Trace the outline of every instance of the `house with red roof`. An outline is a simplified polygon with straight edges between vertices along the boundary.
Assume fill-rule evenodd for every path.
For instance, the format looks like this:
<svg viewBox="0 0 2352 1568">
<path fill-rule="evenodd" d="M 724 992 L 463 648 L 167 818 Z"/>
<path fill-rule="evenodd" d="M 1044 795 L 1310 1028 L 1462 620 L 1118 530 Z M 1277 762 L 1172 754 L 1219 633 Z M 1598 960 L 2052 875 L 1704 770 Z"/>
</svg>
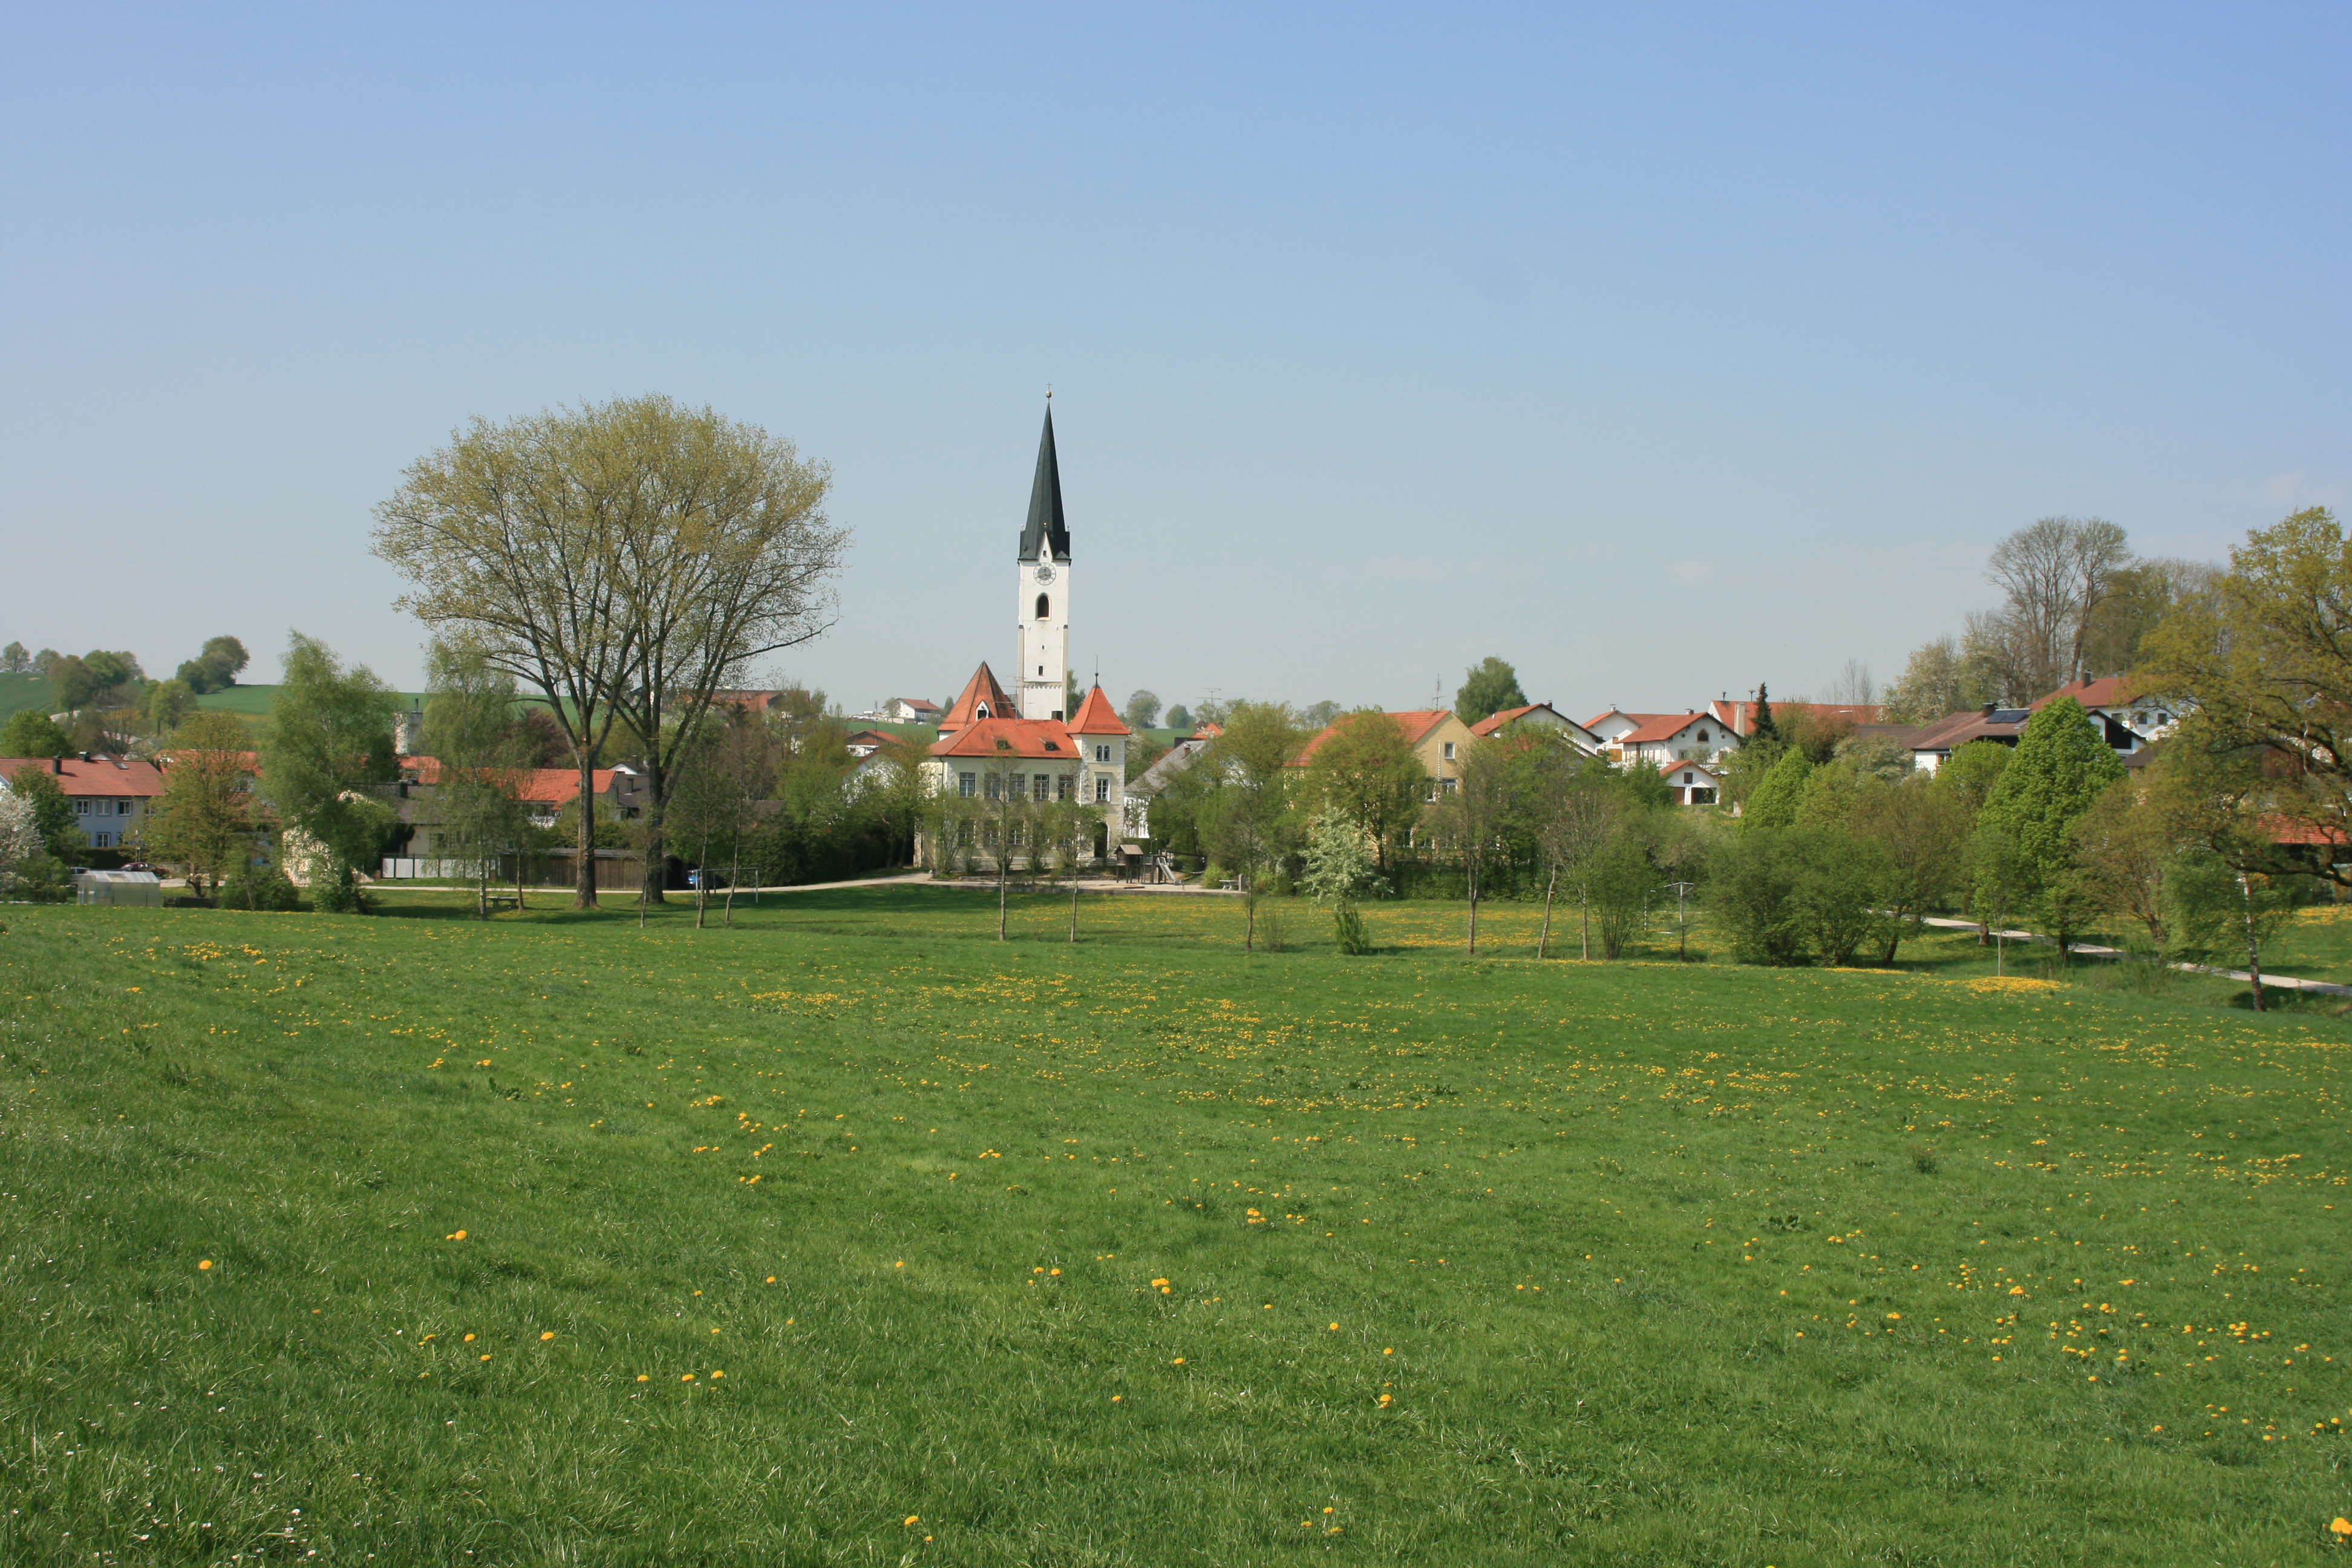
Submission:
<svg viewBox="0 0 2352 1568">
<path fill-rule="evenodd" d="M 165 787 L 162 772 L 151 762 L 124 756 L 83 752 L 57 757 L 0 758 L 0 791 L 7 791 L 17 770 L 29 767 L 50 775 L 73 807 L 74 822 L 92 848 L 118 848 L 137 833 Z"/>
<path fill-rule="evenodd" d="M 1425 801 L 1431 803 L 1457 786 L 1462 759 L 1479 736 L 1448 710 L 1390 711 L 1387 716 L 1401 728 L 1428 779 Z M 1301 749 L 1291 765 L 1304 767 L 1348 719 L 1344 715 L 1341 721 L 1317 732 Z"/>
<path fill-rule="evenodd" d="M 1597 754 L 1602 745 L 1600 737 L 1585 726 L 1572 720 L 1549 704 L 1529 704 L 1500 710 L 1470 726 L 1473 734 L 1483 739 L 1499 733 L 1509 728 L 1541 728 L 1559 731 L 1586 755 Z"/>
<path fill-rule="evenodd" d="M 1598 749 L 1612 761 L 1642 760 L 1660 764 L 1673 761 L 1708 760 L 1738 746 L 1741 736 L 1732 728 L 1725 703 L 1674 713 L 1629 712 L 1613 707 L 1585 724 L 1584 729 L 1598 740 Z"/>
</svg>

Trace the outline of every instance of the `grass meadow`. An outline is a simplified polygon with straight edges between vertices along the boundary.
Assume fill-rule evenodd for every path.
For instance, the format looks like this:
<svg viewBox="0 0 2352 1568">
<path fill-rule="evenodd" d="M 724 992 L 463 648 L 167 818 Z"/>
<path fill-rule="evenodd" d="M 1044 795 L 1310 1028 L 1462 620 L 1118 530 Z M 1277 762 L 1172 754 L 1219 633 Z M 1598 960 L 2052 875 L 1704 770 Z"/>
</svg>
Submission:
<svg viewBox="0 0 2352 1568">
<path fill-rule="evenodd" d="M 9 907 L 0 944 L 0 1557 L 12 1563 L 940 1563 L 2275 1564 L 2342 1560 L 2327 1525 L 2352 1510 L 2347 1023 L 2319 1009 L 2254 1015 L 2210 989 L 1997 980 L 1966 937 L 1929 941 L 1906 973 L 1528 961 L 1517 907 L 1483 921 L 1494 958 L 1460 958 L 1458 910 L 1375 908 L 1375 957 L 1332 956 L 1290 905 L 1286 952 L 1244 956 L 1234 900 L 1088 897 L 1073 948 L 1065 899 L 1021 898 L 1003 945 L 987 893 L 882 886 L 771 898 L 702 932 L 686 910 L 457 918 L 456 895 L 395 895 L 374 918 Z"/>
</svg>

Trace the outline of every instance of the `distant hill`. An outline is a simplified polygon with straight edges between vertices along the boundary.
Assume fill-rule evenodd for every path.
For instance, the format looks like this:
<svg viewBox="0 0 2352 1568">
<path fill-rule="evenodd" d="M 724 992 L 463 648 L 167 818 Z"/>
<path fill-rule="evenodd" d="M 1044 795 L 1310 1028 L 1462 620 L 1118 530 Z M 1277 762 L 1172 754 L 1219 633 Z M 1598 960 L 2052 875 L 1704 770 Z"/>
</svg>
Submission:
<svg viewBox="0 0 2352 1568">
<path fill-rule="evenodd" d="M 222 710 L 243 716 L 257 718 L 266 716 L 271 700 L 278 688 L 274 685 L 241 685 L 198 697 L 197 703 L 200 708 Z M 425 693 L 399 693 L 404 707 L 413 704 L 421 707 L 425 700 Z"/>
<path fill-rule="evenodd" d="M 46 677 L 34 674 L 0 674 L 0 724 L 18 711 L 29 708 L 49 712 L 51 700 L 50 686 Z"/>
</svg>

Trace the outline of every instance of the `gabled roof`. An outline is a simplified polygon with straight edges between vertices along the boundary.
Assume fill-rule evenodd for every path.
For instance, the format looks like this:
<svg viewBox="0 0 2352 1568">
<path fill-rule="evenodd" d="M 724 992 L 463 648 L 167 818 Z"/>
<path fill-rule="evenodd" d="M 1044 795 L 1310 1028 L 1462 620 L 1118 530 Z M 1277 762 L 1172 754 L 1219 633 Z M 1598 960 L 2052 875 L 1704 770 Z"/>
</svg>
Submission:
<svg viewBox="0 0 2352 1568">
<path fill-rule="evenodd" d="M 1389 711 L 1386 716 L 1402 729 L 1408 746 L 1418 746 L 1440 722 L 1450 716 L 1449 710 Z M 1339 728 L 1339 723 L 1355 717 L 1349 714 L 1319 731 L 1307 742 L 1289 765 L 1303 765 Z M 1217 733 L 1213 726 L 1202 726 L 1202 733 Z"/>
<path fill-rule="evenodd" d="M 1693 711 L 1681 714 L 1648 716 L 1639 727 L 1620 739 L 1619 744 L 1633 744 L 1665 741 L 1702 723 L 1722 724 L 1711 713 Z"/>
<path fill-rule="evenodd" d="M 1770 704 L 1777 722 L 1783 714 L 1807 713 L 1816 717 L 1843 718 L 1856 725 L 1879 723 L 1883 719 L 1884 706 L 1874 704 L 1843 704 L 1776 700 Z M 1752 730 L 1757 704 L 1752 701 L 1727 701 L 1719 700 L 1710 703 L 1708 709 L 1743 738 Z"/>
<path fill-rule="evenodd" d="M 1091 687 L 1068 728 L 1071 733 L 1081 735 L 1104 734 L 1128 735 L 1132 732 L 1119 719 L 1113 710 L 1101 688 L 1097 685 Z"/>
<path fill-rule="evenodd" d="M 894 697 L 887 700 L 884 706 L 903 705 L 919 711 L 940 712 L 940 705 L 926 699 Z"/>
<path fill-rule="evenodd" d="M 940 727 L 943 732 L 969 725 L 982 718 L 981 708 L 985 703 L 989 719 L 1016 715 L 1017 708 L 996 680 L 987 664 L 983 662 L 940 721 Z"/>
<path fill-rule="evenodd" d="M 561 807 L 577 797 L 579 780 L 577 769 L 541 769 L 526 770 L 521 775 L 517 798 L 526 803 Z M 437 758 L 423 755 L 412 755 L 400 759 L 403 772 L 413 775 L 414 782 L 429 787 L 439 782 L 443 765 Z M 617 769 L 596 769 L 592 773 L 592 791 L 600 797 L 612 795 Z"/>
<path fill-rule="evenodd" d="M 1070 558 L 1070 541 L 1064 513 L 1050 404 L 1045 414 L 1029 510 L 1021 542 L 1019 559 L 1024 562 L 1034 561 L 1049 553 L 1054 561 L 1067 562 Z"/>
<path fill-rule="evenodd" d="M 1969 742 L 1990 739 L 2013 744 L 2021 732 L 2028 714 L 2025 710 L 1997 710 L 1990 716 L 1979 709 L 1956 712 L 1919 729 L 1905 742 L 1915 752 L 1949 752 Z"/>
<path fill-rule="evenodd" d="M 1083 746 L 1061 722 L 1012 718 L 982 719 L 951 732 L 943 731 L 941 738 L 929 748 L 929 754 L 939 757 L 973 758 L 1007 757 L 1082 763 L 1085 755 Z"/>
<path fill-rule="evenodd" d="M 62 758 L 0 758 L 0 786 L 24 766 L 32 766 L 49 776 L 66 796 L 96 797 L 152 798 L 163 795 L 164 786 L 161 773 L 152 763 L 142 760 L 98 756 L 85 763 L 78 754 Z"/>
<path fill-rule="evenodd" d="M 1547 706 L 1542 704 L 1528 704 L 1496 712 L 1469 726 L 1473 733 L 1483 737 L 1492 735 L 1507 724 Z"/>
<path fill-rule="evenodd" d="M 2034 701 L 2031 709 L 2037 711 L 2061 697 L 2072 697 L 2085 709 L 2109 708 L 2127 705 L 2140 694 L 2125 677 L 2106 677 L 2071 682 Z"/>
<path fill-rule="evenodd" d="M 1718 779 L 1722 771 L 1715 763 L 1686 760 L 1671 760 L 1657 763 L 1658 771 L 1662 775 L 1680 771 L 1696 771 L 1706 773 L 1710 779 Z"/>
</svg>

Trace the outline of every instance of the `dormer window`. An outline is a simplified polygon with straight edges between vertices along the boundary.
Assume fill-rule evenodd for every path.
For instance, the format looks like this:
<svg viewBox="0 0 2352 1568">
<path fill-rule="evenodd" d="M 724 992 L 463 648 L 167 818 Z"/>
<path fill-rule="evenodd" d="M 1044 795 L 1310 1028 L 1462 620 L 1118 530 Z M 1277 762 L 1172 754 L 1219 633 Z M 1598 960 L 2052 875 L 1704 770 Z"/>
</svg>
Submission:
<svg viewBox="0 0 2352 1568">
<path fill-rule="evenodd" d="M 1044 749 L 1047 752 L 1059 752 L 1058 742 L 1048 740 L 1043 742 Z"/>
<path fill-rule="evenodd" d="M 976 718 L 984 719 L 992 717 L 992 711 L 989 704 L 983 701 L 976 705 Z"/>
</svg>

